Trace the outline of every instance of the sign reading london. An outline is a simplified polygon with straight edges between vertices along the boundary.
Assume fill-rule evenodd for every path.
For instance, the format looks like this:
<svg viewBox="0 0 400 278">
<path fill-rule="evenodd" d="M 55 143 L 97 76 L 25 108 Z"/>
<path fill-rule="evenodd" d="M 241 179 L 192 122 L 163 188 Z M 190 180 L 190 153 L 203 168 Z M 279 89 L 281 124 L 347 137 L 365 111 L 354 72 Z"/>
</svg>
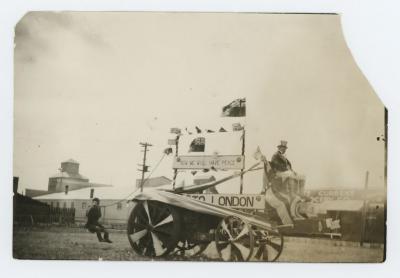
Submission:
<svg viewBox="0 0 400 278">
<path fill-rule="evenodd" d="M 238 155 L 219 155 L 217 156 L 179 156 L 174 158 L 173 164 L 173 168 L 180 169 L 208 169 L 212 168 L 219 169 L 244 169 L 244 156 Z"/>
<path fill-rule="evenodd" d="M 226 207 L 232 208 L 255 209 L 265 209 L 265 195 L 247 194 L 187 194 L 187 196 L 191 197 L 200 201 L 201 201 L 221 206 Z"/>
</svg>

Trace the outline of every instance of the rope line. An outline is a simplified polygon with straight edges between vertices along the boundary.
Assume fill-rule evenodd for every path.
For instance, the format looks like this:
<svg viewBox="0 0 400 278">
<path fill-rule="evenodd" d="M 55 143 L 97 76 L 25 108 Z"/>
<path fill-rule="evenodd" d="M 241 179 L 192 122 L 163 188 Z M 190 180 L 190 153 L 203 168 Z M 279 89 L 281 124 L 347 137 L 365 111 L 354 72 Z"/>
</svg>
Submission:
<svg viewBox="0 0 400 278">
<path fill-rule="evenodd" d="M 162 156 L 155 166 L 146 179 L 143 179 L 139 187 L 138 187 L 128 195 L 126 197 L 115 202 L 107 205 L 99 206 L 102 207 L 107 207 L 112 206 L 116 204 L 120 203 L 126 200 L 132 195 L 138 191 L 147 181 L 152 175 L 154 172 L 158 167 L 166 155 L 164 152 Z"/>
</svg>

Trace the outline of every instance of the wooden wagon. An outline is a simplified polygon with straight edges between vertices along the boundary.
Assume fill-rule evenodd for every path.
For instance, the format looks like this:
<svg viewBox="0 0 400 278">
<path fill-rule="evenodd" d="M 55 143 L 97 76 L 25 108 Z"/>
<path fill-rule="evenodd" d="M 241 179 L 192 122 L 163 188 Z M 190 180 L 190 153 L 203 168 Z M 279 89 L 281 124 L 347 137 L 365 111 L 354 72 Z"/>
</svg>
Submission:
<svg viewBox="0 0 400 278">
<path fill-rule="evenodd" d="M 223 261 L 245 261 L 256 259 L 266 261 L 275 261 L 280 255 L 283 249 L 283 237 L 279 230 L 266 221 L 254 215 L 234 209 L 227 208 L 197 200 L 191 197 L 166 191 L 143 192 L 134 198 L 135 204 L 128 221 L 128 239 L 134 250 L 141 255 L 151 257 L 157 257 L 164 256 L 172 252 L 194 255 L 200 254 L 213 241 L 220 257 Z"/>
<path fill-rule="evenodd" d="M 251 260 L 276 261 L 283 251 L 284 239 L 277 225 L 264 213 L 258 214 L 253 210 L 228 207 L 205 201 L 200 198 L 194 199 L 192 194 L 203 192 L 236 177 L 240 177 L 240 189 L 239 196 L 248 196 L 242 193 L 243 187 L 243 174 L 262 168 L 256 168 L 261 162 L 257 163 L 245 171 L 244 166 L 244 129 L 236 132 L 234 136 L 241 139 L 242 147 L 236 155 L 213 155 L 212 157 L 203 155 L 181 155 L 178 151 L 181 134 L 174 129 L 177 134 L 176 139 L 169 140 L 176 148 L 173 167 L 174 171 L 174 178 L 172 189 L 147 191 L 141 193 L 133 199 L 134 205 L 128 220 L 128 238 L 131 245 L 138 254 L 149 257 L 158 257 L 173 253 L 197 256 L 213 241 L 220 257 L 223 261 L 246 261 Z M 234 174 L 216 181 L 179 188 L 174 187 L 178 170 L 188 170 L 210 168 L 237 170 Z M 204 136 L 194 136 L 190 148 L 195 151 L 204 151 L 204 146 L 196 146 L 195 143 L 204 144 Z M 265 205 L 265 199 L 263 195 L 257 195 L 255 199 L 260 199 Z"/>
</svg>

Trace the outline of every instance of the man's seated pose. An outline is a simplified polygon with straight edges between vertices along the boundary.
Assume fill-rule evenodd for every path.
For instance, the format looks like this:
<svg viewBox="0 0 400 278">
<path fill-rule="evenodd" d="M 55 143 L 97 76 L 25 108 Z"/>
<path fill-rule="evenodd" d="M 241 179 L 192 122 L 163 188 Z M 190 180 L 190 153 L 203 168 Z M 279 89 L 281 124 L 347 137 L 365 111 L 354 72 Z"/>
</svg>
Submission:
<svg viewBox="0 0 400 278">
<path fill-rule="evenodd" d="M 92 233 L 96 233 L 98 238 L 99 242 L 105 242 L 112 243 L 112 242 L 109 238 L 109 234 L 107 231 L 98 221 L 101 217 L 101 210 L 99 205 L 100 201 L 97 197 L 92 200 L 92 207 L 88 210 L 86 214 L 87 218 L 87 222 L 85 226 L 88 230 L 88 231 Z M 104 238 L 103 240 L 102 233 L 104 233 Z"/>
<path fill-rule="evenodd" d="M 274 155 L 269 163 L 263 154 L 260 157 L 264 164 L 263 183 L 263 194 L 265 194 L 266 202 L 275 209 L 283 225 L 288 225 L 293 224 L 293 220 L 290 214 L 290 205 L 291 199 L 283 187 L 282 189 L 285 178 L 295 173 L 292 170 L 290 161 L 284 155 L 286 151 L 287 147 L 287 141 L 281 141 L 281 143 L 278 147 L 278 151 Z"/>
</svg>

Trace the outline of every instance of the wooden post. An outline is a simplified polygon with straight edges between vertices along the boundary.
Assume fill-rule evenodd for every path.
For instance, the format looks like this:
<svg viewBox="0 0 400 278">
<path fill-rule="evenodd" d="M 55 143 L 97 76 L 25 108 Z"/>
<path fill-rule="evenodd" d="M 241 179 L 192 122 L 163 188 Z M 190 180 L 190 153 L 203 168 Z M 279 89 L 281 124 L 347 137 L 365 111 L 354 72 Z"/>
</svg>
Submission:
<svg viewBox="0 0 400 278">
<path fill-rule="evenodd" d="M 368 185 L 369 177 L 369 173 L 367 170 L 365 177 L 364 191 L 363 198 L 363 202 L 362 219 L 361 218 L 362 222 L 361 228 L 362 226 L 360 245 L 363 246 L 364 240 L 365 242 L 366 228 L 367 209 L 367 199 L 366 201 Z"/>
<path fill-rule="evenodd" d="M 384 110 L 384 157 L 385 161 L 384 174 L 384 184 L 385 192 L 386 193 L 387 182 L 387 150 L 388 144 L 387 146 L 388 136 L 388 112 L 386 108 Z M 385 203 L 386 205 L 386 200 Z M 385 196 L 387 195 L 385 194 Z"/>
<path fill-rule="evenodd" d="M 387 146 L 388 138 L 388 111 L 386 107 L 384 109 L 384 137 L 385 135 L 384 142 L 384 151 L 385 155 L 384 160 L 385 158 L 384 177 L 384 190 L 385 194 L 384 205 L 384 232 L 385 236 L 384 243 L 384 250 L 383 252 L 384 256 L 383 261 L 385 261 L 386 257 L 386 245 L 387 225 L 386 227 L 387 219 L 387 159 L 388 159 L 387 155 L 388 149 L 387 150 L 388 144 Z"/>
</svg>

